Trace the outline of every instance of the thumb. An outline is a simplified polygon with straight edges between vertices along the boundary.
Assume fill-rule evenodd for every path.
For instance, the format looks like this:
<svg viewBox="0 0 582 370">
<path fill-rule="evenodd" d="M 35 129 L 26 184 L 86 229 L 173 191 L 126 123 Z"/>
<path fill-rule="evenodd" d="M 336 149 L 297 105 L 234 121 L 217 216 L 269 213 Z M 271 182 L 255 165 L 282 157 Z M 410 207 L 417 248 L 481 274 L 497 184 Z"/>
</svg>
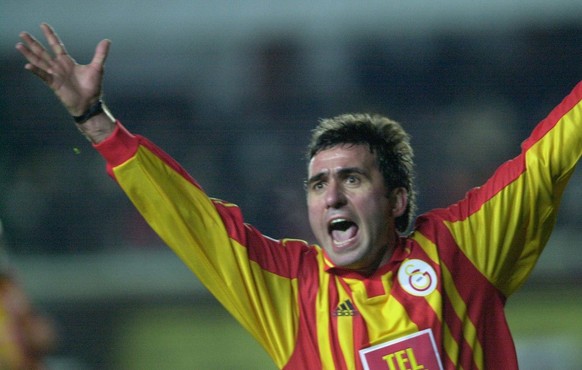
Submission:
<svg viewBox="0 0 582 370">
<path fill-rule="evenodd" d="M 111 46 L 111 41 L 107 39 L 100 41 L 95 50 L 95 53 L 91 62 L 91 64 L 96 65 L 97 65 L 101 68 L 102 68 L 107 58 L 109 52 L 110 44 Z"/>
</svg>

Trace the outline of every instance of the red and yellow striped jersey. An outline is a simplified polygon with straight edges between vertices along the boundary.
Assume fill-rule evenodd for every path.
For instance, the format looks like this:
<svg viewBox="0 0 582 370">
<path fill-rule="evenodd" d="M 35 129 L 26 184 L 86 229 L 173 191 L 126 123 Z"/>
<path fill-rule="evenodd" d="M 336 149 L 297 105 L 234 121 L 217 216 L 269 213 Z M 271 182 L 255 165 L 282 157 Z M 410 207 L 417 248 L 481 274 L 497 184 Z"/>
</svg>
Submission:
<svg viewBox="0 0 582 370">
<path fill-rule="evenodd" d="M 434 210 L 418 217 L 412 234 L 401 238 L 392 259 L 371 276 L 366 277 L 334 267 L 319 247 L 294 239 L 273 240 L 246 223 L 237 205 L 208 197 L 192 177 L 171 158 L 145 138 L 129 133 L 119 122 L 114 135 L 96 146 L 107 162 L 109 171 L 151 226 L 238 321 L 258 340 L 281 369 L 352 369 L 375 368 L 364 364 L 361 357 L 369 348 L 428 332 L 444 369 L 517 369 L 516 353 L 504 314 L 504 302 L 527 278 L 547 241 L 554 224 L 561 194 L 582 152 L 582 82 L 534 130 L 517 157 L 503 164 L 483 186 L 471 190 L 463 200 L 445 209 Z M 386 369 L 424 369 L 421 359 L 412 346 L 379 357 Z"/>
</svg>

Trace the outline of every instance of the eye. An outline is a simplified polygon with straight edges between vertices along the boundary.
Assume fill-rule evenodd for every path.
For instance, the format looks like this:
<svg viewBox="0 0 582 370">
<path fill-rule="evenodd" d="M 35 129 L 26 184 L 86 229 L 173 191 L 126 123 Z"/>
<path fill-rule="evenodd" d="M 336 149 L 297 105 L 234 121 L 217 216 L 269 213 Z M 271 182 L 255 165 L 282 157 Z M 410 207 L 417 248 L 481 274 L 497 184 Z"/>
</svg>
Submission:
<svg viewBox="0 0 582 370">
<path fill-rule="evenodd" d="M 353 175 L 348 175 L 345 179 L 345 183 L 349 185 L 356 185 L 360 184 L 361 180 L 360 179 L 357 175 L 351 174 Z"/>
<path fill-rule="evenodd" d="M 311 191 L 317 192 L 322 190 L 325 186 L 325 183 L 322 181 L 317 181 L 310 184 L 309 189 Z"/>
</svg>

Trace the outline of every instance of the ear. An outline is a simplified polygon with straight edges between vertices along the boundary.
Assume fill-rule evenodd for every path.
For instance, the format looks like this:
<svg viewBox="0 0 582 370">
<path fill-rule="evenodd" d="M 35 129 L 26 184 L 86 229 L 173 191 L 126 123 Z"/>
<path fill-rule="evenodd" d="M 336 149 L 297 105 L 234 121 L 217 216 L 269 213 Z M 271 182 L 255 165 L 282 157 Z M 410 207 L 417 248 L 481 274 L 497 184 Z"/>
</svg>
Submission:
<svg viewBox="0 0 582 370">
<path fill-rule="evenodd" d="M 402 216 L 405 212 L 407 208 L 408 200 L 408 194 L 406 188 L 400 187 L 392 190 L 390 198 L 392 202 L 392 207 L 393 217 L 398 217 Z"/>
</svg>

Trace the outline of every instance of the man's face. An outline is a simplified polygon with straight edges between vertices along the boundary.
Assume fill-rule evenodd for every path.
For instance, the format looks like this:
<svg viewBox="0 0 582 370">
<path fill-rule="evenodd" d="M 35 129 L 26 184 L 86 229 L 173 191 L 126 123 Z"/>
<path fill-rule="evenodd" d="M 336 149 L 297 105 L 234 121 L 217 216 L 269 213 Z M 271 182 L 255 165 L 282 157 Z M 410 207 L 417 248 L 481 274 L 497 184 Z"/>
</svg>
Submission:
<svg viewBox="0 0 582 370">
<path fill-rule="evenodd" d="M 396 198 L 390 196 L 382 175 L 378 167 L 375 156 L 365 145 L 339 145 L 320 152 L 313 157 L 309 163 L 307 189 L 307 199 L 310 224 L 316 238 L 329 257 L 336 266 L 366 272 L 370 272 L 389 258 L 387 250 L 391 252 L 394 244 L 395 236 L 394 218 L 402 214 L 403 210 L 399 202 L 403 200 L 405 205 L 405 192 L 397 192 Z"/>
</svg>

